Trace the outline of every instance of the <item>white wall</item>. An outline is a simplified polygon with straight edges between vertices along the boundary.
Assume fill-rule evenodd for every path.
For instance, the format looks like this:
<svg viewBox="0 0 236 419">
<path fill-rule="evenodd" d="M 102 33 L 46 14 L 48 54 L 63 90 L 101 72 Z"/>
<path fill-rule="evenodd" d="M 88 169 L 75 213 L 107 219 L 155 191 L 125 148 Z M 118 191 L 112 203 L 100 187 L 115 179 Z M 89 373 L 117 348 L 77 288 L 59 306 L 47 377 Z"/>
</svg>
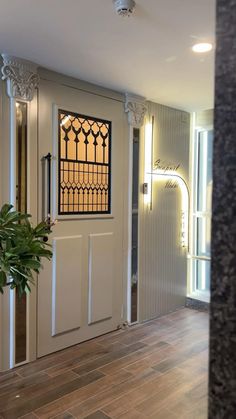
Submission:
<svg viewBox="0 0 236 419">
<path fill-rule="evenodd" d="M 139 320 L 143 321 L 166 313 L 184 305 L 185 301 L 187 281 L 187 251 L 182 248 L 180 243 L 181 225 L 181 193 L 179 187 L 175 189 L 165 189 L 166 181 L 157 180 L 153 178 L 153 198 L 152 211 L 144 202 L 144 195 L 140 193 L 139 244 Z M 190 114 L 169 108 L 159 104 L 149 103 L 149 118 L 154 115 L 153 154 L 153 162 L 159 159 L 176 165 L 180 164 L 178 172 L 188 184 L 189 159 Z M 144 137 L 141 148 L 140 177 L 142 185 L 144 170 Z"/>
</svg>

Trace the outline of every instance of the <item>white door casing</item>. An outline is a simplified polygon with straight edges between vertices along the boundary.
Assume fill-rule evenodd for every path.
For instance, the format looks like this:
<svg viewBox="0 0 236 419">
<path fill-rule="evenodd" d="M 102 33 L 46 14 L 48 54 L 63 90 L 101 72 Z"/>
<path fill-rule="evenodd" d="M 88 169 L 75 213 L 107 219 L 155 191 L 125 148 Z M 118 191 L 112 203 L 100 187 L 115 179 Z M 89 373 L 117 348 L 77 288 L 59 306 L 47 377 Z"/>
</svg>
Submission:
<svg viewBox="0 0 236 419">
<path fill-rule="evenodd" d="M 123 250 L 124 200 L 124 185 L 126 173 L 124 154 L 125 150 L 127 124 L 123 103 L 44 80 L 40 82 L 38 118 L 39 140 L 39 160 L 50 151 L 52 155 L 52 200 L 51 204 L 52 212 L 52 218 L 57 218 L 58 222 L 53 228 L 53 232 L 50 239 L 53 251 L 53 262 L 46 262 L 38 280 L 38 357 L 92 338 L 115 329 L 121 323 L 123 292 L 124 256 Z M 105 215 L 83 215 L 57 216 L 57 201 L 58 157 L 57 152 L 58 132 L 57 109 L 61 109 L 111 121 L 112 125 L 111 156 L 111 214 Z M 39 170 L 39 206 L 41 219 L 44 214 L 41 210 L 43 189 L 42 180 L 42 167 L 40 163 Z"/>
<path fill-rule="evenodd" d="M 5 180 L 1 185 L 1 189 L 0 193 L 1 203 L 9 202 L 15 205 L 17 197 L 16 186 L 17 182 L 16 171 L 16 107 L 18 101 L 27 103 L 27 152 L 29 157 L 27 163 L 27 177 L 32 180 L 27 184 L 27 212 L 32 215 L 31 220 L 34 224 L 37 220 L 37 177 L 35 176 L 37 164 L 37 90 L 39 78 L 37 74 L 37 65 L 28 61 L 17 58 L 6 54 L 2 54 L 2 79 L 6 81 L 0 83 L 0 96 L 1 100 L 0 111 L 2 142 L 1 140 L 1 155 L 2 159 L 1 164 L 2 174 L 1 178 Z M 15 303 L 15 292 L 6 288 L 4 294 L 0 299 L 0 330 L 0 369 L 4 370 L 15 366 L 16 358 L 16 316 L 18 315 Z M 26 348 L 26 362 L 30 361 L 36 358 L 36 291 L 34 285 L 31 288 L 31 294 L 27 295 L 26 319 L 27 325 Z"/>
</svg>

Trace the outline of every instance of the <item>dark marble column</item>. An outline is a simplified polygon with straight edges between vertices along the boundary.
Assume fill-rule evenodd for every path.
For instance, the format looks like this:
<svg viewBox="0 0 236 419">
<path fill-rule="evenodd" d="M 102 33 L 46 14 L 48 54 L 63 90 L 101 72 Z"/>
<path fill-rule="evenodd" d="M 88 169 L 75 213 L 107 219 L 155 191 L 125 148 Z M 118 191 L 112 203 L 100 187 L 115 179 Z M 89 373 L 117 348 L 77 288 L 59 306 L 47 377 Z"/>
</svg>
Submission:
<svg viewBox="0 0 236 419">
<path fill-rule="evenodd" d="M 211 292 L 210 325 L 210 360 L 209 383 L 209 419 L 236 419 L 236 413 L 236 0 L 217 0 L 217 31 L 215 109 L 215 129 L 213 175 L 213 209 L 212 232 L 212 269 Z"/>
</svg>

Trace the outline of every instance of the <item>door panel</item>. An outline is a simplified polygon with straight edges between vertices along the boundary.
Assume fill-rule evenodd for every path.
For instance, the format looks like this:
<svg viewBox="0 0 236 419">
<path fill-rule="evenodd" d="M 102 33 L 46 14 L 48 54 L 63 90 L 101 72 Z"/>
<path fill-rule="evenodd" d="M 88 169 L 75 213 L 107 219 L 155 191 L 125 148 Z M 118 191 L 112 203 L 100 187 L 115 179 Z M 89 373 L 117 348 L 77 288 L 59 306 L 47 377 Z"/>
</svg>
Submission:
<svg viewBox="0 0 236 419">
<path fill-rule="evenodd" d="M 81 325 L 81 298 L 82 276 L 82 236 L 75 236 L 73 237 L 57 237 L 53 239 L 53 251 L 52 282 L 52 336 L 78 329 Z"/>
<path fill-rule="evenodd" d="M 53 246 L 53 262 L 44 262 L 44 268 L 39 276 L 38 285 L 38 356 L 42 356 L 116 329 L 121 320 L 123 268 L 123 209 L 124 205 L 123 186 L 125 181 L 124 154 L 127 131 L 127 124 L 123 107 L 123 103 L 46 81 L 41 81 L 39 96 L 39 158 L 50 152 L 52 156 L 52 171 L 51 198 L 52 218 L 57 218 L 58 222 L 53 228 L 53 232 L 50 239 Z M 62 109 L 111 122 L 112 139 L 111 144 L 111 214 L 81 215 L 58 215 L 58 126 L 57 109 Z M 45 195 L 47 196 L 43 183 L 43 167 L 39 163 L 39 199 L 41 210 L 40 217 L 43 218 L 43 208 L 45 208 Z"/>
<path fill-rule="evenodd" d="M 98 321 L 105 320 L 112 317 L 113 298 L 112 291 L 112 278 L 114 270 L 114 237 L 113 233 L 107 233 L 103 234 L 91 234 L 89 237 L 89 322 L 90 324 Z"/>
</svg>

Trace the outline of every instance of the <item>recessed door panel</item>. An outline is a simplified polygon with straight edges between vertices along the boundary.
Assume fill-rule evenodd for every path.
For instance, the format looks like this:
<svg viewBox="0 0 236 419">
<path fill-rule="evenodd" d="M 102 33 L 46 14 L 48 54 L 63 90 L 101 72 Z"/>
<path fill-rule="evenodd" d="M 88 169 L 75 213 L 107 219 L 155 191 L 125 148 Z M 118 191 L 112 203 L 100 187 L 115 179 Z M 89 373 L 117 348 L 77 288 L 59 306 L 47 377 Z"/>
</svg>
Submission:
<svg viewBox="0 0 236 419">
<path fill-rule="evenodd" d="M 80 327 L 81 323 L 81 297 L 82 275 L 82 236 L 73 236 L 71 237 L 57 237 L 53 239 L 53 252 L 52 285 L 52 336 L 64 333 L 67 333 Z"/>
<path fill-rule="evenodd" d="M 112 287 L 114 268 L 114 237 L 113 233 L 106 233 L 104 234 L 93 234 L 89 236 L 89 323 L 95 323 L 112 317 L 113 295 L 112 296 L 113 285 Z"/>
</svg>

